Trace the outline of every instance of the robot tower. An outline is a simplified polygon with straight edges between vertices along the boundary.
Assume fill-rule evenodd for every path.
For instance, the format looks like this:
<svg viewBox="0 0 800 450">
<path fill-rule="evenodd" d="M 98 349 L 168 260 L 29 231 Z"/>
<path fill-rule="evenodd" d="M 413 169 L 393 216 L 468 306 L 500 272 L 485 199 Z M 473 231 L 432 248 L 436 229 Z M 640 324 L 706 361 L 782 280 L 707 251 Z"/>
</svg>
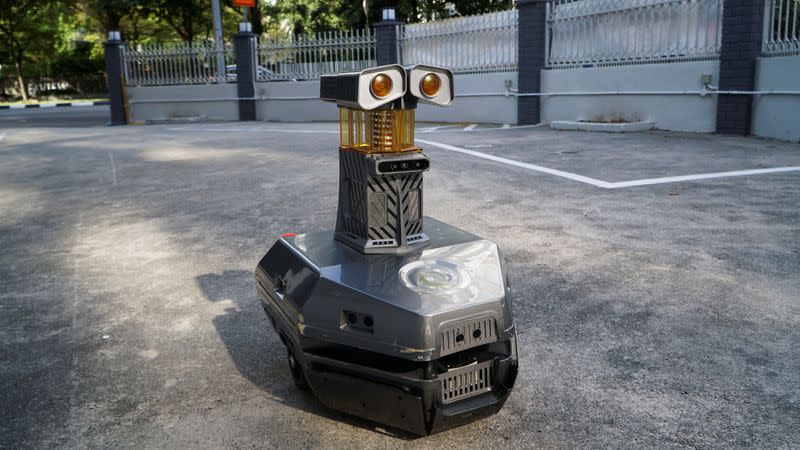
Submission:
<svg viewBox="0 0 800 450">
<path fill-rule="evenodd" d="M 418 101 L 441 106 L 449 106 L 453 100 L 453 76 L 448 70 L 426 66 L 415 66 L 405 69 L 397 64 L 353 73 L 323 76 L 321 80 L 321 99 L 336 103 L 339 107 L 340 140 L 339 155 L 339 199 L 335 238 L 363 253 L 407 253 L 425 245 L 430 239 L 423 233 L 423 191 L 422 174 L 430 168 L 430 161 L 414 143 L 414 116 Z"/>
</svg>

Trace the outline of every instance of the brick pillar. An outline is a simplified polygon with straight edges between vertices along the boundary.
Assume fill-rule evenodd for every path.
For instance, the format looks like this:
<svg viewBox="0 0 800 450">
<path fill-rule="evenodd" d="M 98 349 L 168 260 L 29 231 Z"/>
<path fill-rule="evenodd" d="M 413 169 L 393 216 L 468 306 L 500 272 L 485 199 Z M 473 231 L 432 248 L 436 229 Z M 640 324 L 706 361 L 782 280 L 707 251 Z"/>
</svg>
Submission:
<svg viewBox="0 0 800 450">
<path fill-rule="evenodd" d="M 395 15 L 394 8 L 384 8 L 383 13 L 383 19 L 374 25 L 374 30 L 376 37 L 376 57 L 378 65 L 395 64 L 401 64 L 399 55 L 398 30 L 403 23 L 395 19 Z"/>
<path fill-rule="evenodd" d="M 736 90 L 753 91 L 755 86 L 755 72 L 756 58 L 761 54 L 764 13 L 764 0 L 725 0 L 723 11 L 722 39 L 719 86 L 720 90 Z M 744 135 L 750 133 L 752 103 L 753 97 L 749 95 L 731 95 L 719 94 L 717 108 L 716 130 L 720 133 Z"/>
<path fill-rule="evenodd" d="M 541 72 L 545 64 L 546 46 L 546 7 L 549 0 L 518 0 L 518 81 L 520 93 L 537 93 L 541 92 L 540 86 Z M 536 124 L 541 121 L 540 106 L 540 96 L 521 96 L 517 98 L 518 124 Z"/>
<path fill-rule="evenodd" d="M 124 44 L 121 39 L 121 35 L 119 31 L 112 31 L 108 33 L 108 40 L 104 43 L 105 55 L 107 84 L 110 109 L 110 125 L 125 125 L 127 121 L 125 110 L 125 104 L 123 96 L 124 71 L 123 50 Z"/>
<path fill-rule="evenodd" d="M 257 37 L 252 31 L 252 25 L 248 22 L 241 22 L 239 25 L 240 32 L 234 36 L 234 47 L 236 64 L 237 82 L 237 94 L 240 99 L 238 102 L 240 121 L 252 121 L 256 120 L 256 109 L 255 100 L 249 100 L 255 96 L 256 63 Z M 240 100 L 244 98 L 248 100 Z"/>
</svg>

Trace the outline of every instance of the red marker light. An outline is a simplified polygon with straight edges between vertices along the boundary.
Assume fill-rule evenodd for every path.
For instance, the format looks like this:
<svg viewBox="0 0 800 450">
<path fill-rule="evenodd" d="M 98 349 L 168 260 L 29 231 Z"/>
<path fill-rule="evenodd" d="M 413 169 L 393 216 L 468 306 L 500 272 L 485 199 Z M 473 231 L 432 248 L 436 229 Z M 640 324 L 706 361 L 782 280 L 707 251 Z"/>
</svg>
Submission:
<svg viewBox="0 0 800 450">
<path fill-rule="evenodd" d="M 281 235 L 281 238 L 292 237 L 297 236 L 297 234 L 295 233 L 283 233 L 285 234 Z"/>
</svg>

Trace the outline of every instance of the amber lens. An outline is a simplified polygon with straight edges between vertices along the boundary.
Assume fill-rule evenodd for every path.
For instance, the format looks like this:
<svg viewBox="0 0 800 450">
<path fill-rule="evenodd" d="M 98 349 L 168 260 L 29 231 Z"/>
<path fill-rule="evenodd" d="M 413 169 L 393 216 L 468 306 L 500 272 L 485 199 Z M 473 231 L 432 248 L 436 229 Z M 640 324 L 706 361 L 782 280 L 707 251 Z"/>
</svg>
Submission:
<svg viewBox="0 0 800 450">
<path fill-rule="evenodd" d="M 387 75 L 382 73 L 375 76 L 372 80 L 370 86 L 371 91 L 374 96 L 378 98 L 383 98 L 389 95 L 391 91 L 393 84 L 391 78 Z"/>
<path fill-rule="evenodd" d="M 431 97 L 435 96 L 439 91 L 441 84 L 441 80 L 439 76 L 433 73 L 427 73 L 422 79 L 420 83 L 420 89 L 425 96 Z"/>
</svg>

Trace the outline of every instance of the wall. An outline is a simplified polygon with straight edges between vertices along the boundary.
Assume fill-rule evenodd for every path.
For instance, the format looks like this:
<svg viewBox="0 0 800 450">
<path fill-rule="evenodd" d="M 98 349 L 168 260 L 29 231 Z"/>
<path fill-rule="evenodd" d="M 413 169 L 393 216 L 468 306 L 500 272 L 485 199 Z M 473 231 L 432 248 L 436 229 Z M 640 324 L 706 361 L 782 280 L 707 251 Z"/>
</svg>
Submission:
<svg viewBox="0 0 800 450">
<path fill-rule="evenodd" d="M 487 123 L 512 124 L 517 122 L 516 98 L 501 95 L 505 90 L 505 80 L 511 80 L 515 86 L 517 82 L 517 72 L 504 72 L 484 74 L 456 75 L 454 80 L 457 96 L 453 104 L 446 108 L 420 104 L 416 114 L 417 121 Z M 295 122 L 310 121 L 333 121 L 338 120 L 336 105 L 319 101 L 319 81 L 304 81 L 302 82 L 270 82 L 256 83 L 256 96 L 267 99 L 258 101 L 256 106 L 258 120 Z M 469 93 L 490 93 L 498 95 L 475 97 L 457 97 Z"/>
<path fill-rule="evenodd" d="M 601 117 L 654 122 L 659 129 L 678 131 L 703 132 L 714 132 L 716 117 L 716 97 L 712 95 L 703 96 L 695 95 L 593 95 L 541 97 L 542 122 L 558 120 L 596 120 Z M 701 80 L 702 74 L 711 74 L 713 78 L 712 85 L 719 79 L 719 61 L 688 62 L 590 68 L 542 70 L 542 92 L 635 91 L 700 91 L 703 87 Z"/>
<path fill-rule="evenodd" d="M 339 119 L 335 104 L 319 101 L 319 95 L 320 85 L 318 81 L 300 81 L 296 82 L 255 82 L 255 89 L 256 97 L 267 99 L 256 101 L 256 108 L 257 119 L 263 121 L 302 122 L 307 121 L 334 121 Z M 280 98 L 295 98 L 293 99 L 280 100 Z"/>
<path fill-rule="evenodd" d="M 445 122 L 492 123 L 499 124 L 517 124 L 517 101 L 515 97 L 511 96 L 506 97 L 500 94 L 506 92 L 505 80 L 511 80 L 513 85 L 517 87 L 517 72 L 499 72 L 497 73 L 471 74 L 463 74 L 455 75 L 454 80 L 456 95 L 454 102 L 451 106 L 445 108 L 420 104 L 416 113 L 416 121 Z M 488 93 L 500 95 L 472 97 L 458 97 L 462 94 Z"/>
<path fill-rule="evenodd" d="M 797 142 L 800 140 L 800 95 L 763 95 L 753 97 L 753 112 L 751 132 L 755 135 Z M 788 57 L 780 57 L 758 58 L 756 66 L 756 79 L 755 90 L 787 90 L 800 91 L 800 56 L 790 56 Z"/>
<path fill-rule="evenodd" d="M 127 87 L 126 92 L 128 100 L 128 114 L 130 122 L 142 122 L 152 120 L 169 120 L 193 118 L 207 120 L 238 120 L 238 110 L 236 84 L 226 84 L 158 86 L 138 87 Z M 218 101 L 186 101 L 198 99 L 231 99 Z M 137 103 L 141 101 L 146 103 Z"/>
</svg>

